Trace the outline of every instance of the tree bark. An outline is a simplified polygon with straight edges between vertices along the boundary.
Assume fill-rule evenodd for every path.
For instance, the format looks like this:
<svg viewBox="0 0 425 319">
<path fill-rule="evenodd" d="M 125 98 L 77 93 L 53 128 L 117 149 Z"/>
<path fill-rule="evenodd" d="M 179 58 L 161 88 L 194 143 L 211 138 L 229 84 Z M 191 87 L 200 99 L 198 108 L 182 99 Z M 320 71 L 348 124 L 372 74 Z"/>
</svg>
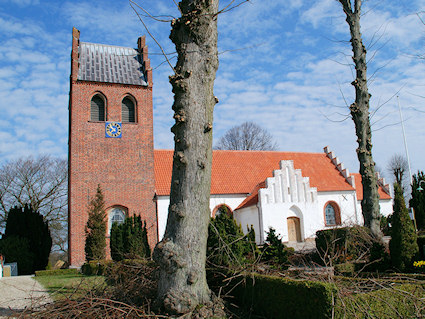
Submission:
<svg viewBox="0 0 425 319">
<path fill-rule="evenodd" d="M 218 64 L 217 41 L 217 22 L 218 0 L 183 0 L 178 4 L 182 17 L 173 20 L 170 38 L 176 46 L 178 57 L 174 75 L 170 76 L 174 97 L 173 105 L 175 124 L 171 129 L 174 134 L 175 145 L 168 220 L 164 237 L 154 250 L 154 258 L 160 267 L 160 275 L 158 287 L 158 302 L 167 312 L 180 314 L 192 311 L 198 305 L 211 301 L 211 293 L 207 285 L 205 268 L 208 225 L 210 218 L 209 202 L 211 178 L 213 109 L 216 102 L 213 92 L 213 87 Z"/>
<path fill-rule="evenodd" d="M 358 145 L 357 154 L 360 164 L 360 173 L 362 177 L 363 193 L 363 199 L 361 204 L 365 225 L 370 228 L 373 235 L 379 239 L 382 235 L 380 228 L 380 212 L 378 188 L 378 183 L 372 153 L 371 131 L 369 113 L 369 100 L 371 96 L 368 91 L 367 78 L 366 47 L 363 45 L 360 27 L 360 21 L 362 0 L 354 0 L 354 9 L 351 0 L 338 0 L 342 5 L 350 31 L 353 56 L 356 72 L 356 79 L 351 83 L 355 88 L 356 97 L 354 102 L 350 107 L 350 112 L 355 125 Z"/>
</svg>

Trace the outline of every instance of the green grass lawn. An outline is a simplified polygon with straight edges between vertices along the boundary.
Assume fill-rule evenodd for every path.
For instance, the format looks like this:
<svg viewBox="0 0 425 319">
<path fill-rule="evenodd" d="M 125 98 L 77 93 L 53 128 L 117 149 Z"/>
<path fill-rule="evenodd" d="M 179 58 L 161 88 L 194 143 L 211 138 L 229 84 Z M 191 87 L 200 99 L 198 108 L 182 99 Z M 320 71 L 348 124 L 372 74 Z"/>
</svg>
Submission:
<svg viewBox="0 0 425 319">
<path fill-rule="evenodd" d="M 40 276 L 33 277 L 42 285 L 46 288 L 53 299 L 58 300 L 68 298 L 73 299 L 77 299 L 85 295 L 89 291 L 96 289 L 101 289 L 106 286 L 105 281 L 103 276 L 87 276 L 80 274 L 61 274 L 63 275 Z"/>
</svg>

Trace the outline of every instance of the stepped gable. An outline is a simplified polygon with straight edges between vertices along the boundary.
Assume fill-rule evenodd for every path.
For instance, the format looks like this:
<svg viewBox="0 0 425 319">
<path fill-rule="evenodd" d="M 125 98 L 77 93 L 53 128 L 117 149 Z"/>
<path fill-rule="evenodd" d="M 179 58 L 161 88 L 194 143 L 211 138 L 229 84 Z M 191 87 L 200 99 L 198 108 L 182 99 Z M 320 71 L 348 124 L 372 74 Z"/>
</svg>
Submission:
<svg viewBox="0 0 425 319">
<path fill-rule="evenodd" d="M 343 177 L 327 155 L 322 153 L 283 152 L 269 151 L 242 151 L 214 150 L 213 156 L 211 190 L 211 194 L 248 194 L 252 193 L 256 185 L 273 176 L 273 171 L 280 169 L 280 161 L 293 161 L 294 168 L 302 170 L 302 175 L 309 178 L 310 186 L 317 188 L 317 191 L 331 191 L 354 190 L 354 187 Z M 173 150 L 155 150 L 155 169 L 156 191 L 157 195 L 162 196 L 169 195 L 171 180 Z"/>
<path fill-rule="evenodd" d="M 339 161 L 338 157 L 335 156 L 333 151 L 330 150 L 328 146 L 327 145 L 324 149 L 325 154 L 330 158 L 332 162 L 341 174 L 351 186 L 355 187 L 355 182 L 352 176 L 350 176 L 349 170 L 346 168 L 345 168 L 343 163 Z"/>
</svg>

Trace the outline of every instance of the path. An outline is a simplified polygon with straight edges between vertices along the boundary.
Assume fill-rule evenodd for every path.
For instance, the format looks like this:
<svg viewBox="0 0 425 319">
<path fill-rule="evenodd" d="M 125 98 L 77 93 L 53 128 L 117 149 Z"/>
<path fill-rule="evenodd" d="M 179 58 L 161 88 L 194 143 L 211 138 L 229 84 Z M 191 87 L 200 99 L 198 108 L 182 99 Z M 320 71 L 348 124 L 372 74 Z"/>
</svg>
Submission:
<svg viewBox="0 0 425 319">
<path fill-rule="evenodd" d="M 4 316 L 12 315 L 13 313 L 21 311 L 27 307 L 35 307 L 52 301 L 45 289 L 31 276 L 16 276 L 12 277 L 6 277 L 0 278 L 0 318 L 5 318 Z"/>
</svg>

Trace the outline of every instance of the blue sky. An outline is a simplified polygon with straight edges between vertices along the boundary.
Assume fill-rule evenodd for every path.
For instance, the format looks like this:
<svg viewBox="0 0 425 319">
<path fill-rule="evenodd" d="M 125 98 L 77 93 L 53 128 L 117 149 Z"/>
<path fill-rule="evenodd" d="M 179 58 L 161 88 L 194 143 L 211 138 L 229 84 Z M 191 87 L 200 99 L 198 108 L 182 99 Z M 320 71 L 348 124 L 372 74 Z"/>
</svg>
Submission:
<svg viewBox="0 0 425 319">
<path fill-rule="evenodd" d="M 348 115 L 348 106 L 354 100 L 354 90 L 350 84 L 353 79 L 348 29 L 340 4 L 335 0 L 253 0 L 219 16 L 219 39 L 220 65 L 215 84 L 215 93 L 221 102 L 215 106 L 214 137 L 216 141 L 230 128 L 245 121 L 254 121 L 274 135 L 281 151 L 321 152 L 327 144 L 352 172 L 358 170 L 354 125 Z M 12 159 L 27 155 L 50 154 L 63 157 L 67 156 L 68 105 L 71 35 L 73 25 L 81 31 L 81 41 L 135 47 L 137 38 L 146 32 L 127 0 L 82 1 L 34 0 L 0 0 L 0 164 Z M 398 95 L 405 122 L 406 133 L 413 173 L 424 168 L 425 152 L 425 61 L 416 57 L 425 53 L 425 27 L 417 15 L 425 6 L 425 0 L 369 0 L 363 4 L 362 30 L 368 51 L 374 153 L 375 161 L 385 171 L 389 158 L 396 153 L 405 153 L 396 96 Z M 171 71 L 154 40 L 147 36 L 154 81 L 154 135 L 156 148 L 174 148 L 170 128 L 173 123 L 171 107 L 173 97 L 168 80 Z M 175 49 L 169 39 L 170 24 L 145 18 L 145 23 L 172 60 Z M 166 20 L 179 15 L 173 0 L 150 0 L 137 2 L 151 13 Z M 221 1 L 221 7 L 226 6 L 230 1 Z"/>
</svg>

